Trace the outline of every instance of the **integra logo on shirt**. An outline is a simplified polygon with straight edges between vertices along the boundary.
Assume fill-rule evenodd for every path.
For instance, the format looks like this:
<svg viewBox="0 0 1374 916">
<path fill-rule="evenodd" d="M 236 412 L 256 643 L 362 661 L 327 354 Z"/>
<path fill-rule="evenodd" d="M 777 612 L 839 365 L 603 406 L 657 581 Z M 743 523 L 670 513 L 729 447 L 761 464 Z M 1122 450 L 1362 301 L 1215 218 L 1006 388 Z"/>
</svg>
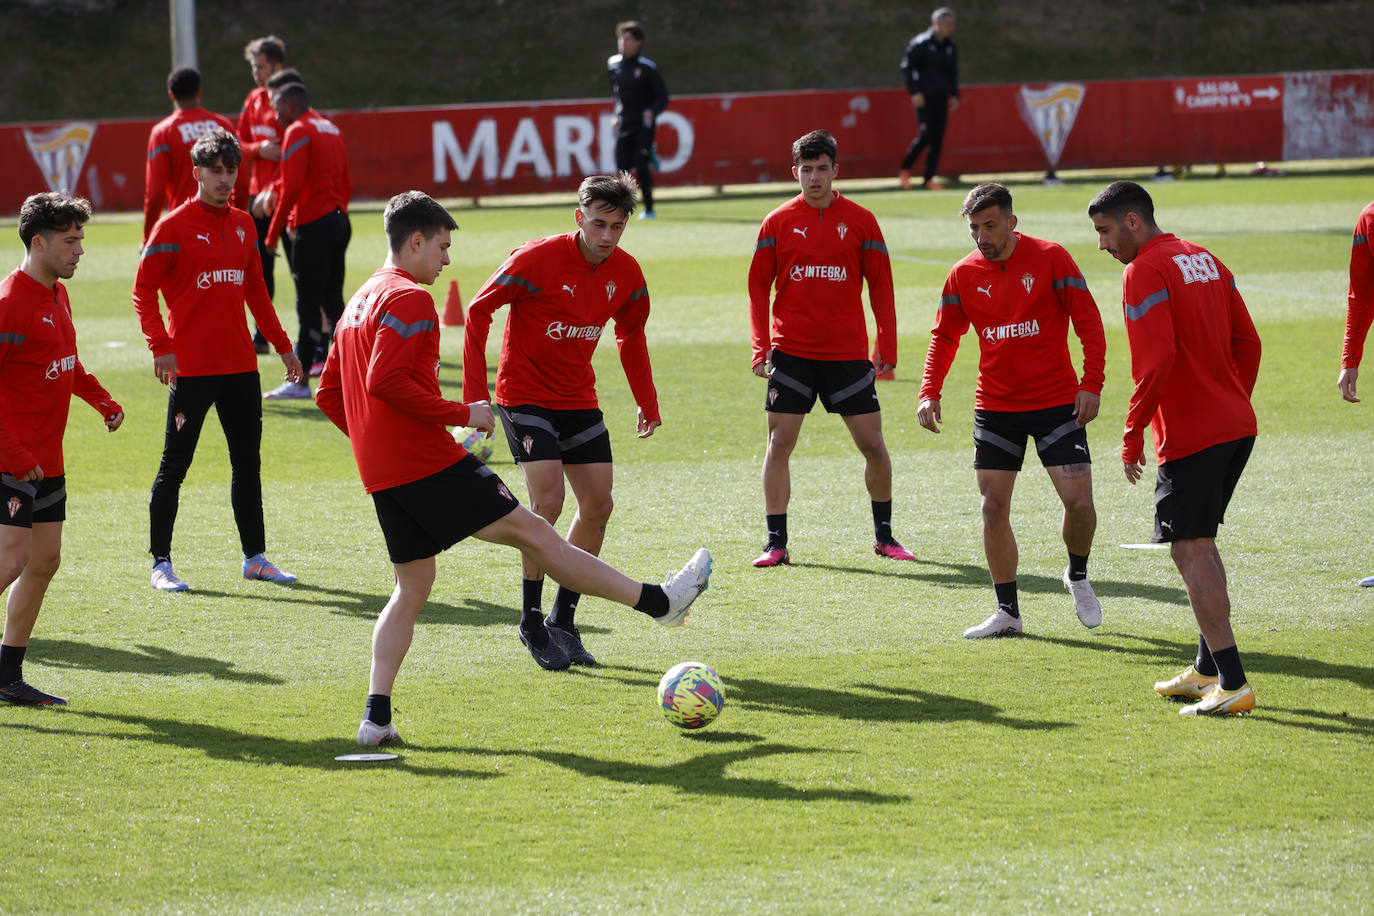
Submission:
<svg viewBox="0 0 1374 916">
<path fill-rule="evenodd" d="M 1036 318 L 1029 321 L 985 328 L 981 335 L 989 342 L 995 342 L 1011 338 L 1022 338 L 1036 336 L 1040 333 L 1040 327 Z"/>
<path fill-rule="evenodd" d="M 554 340 L 581 340 L 598 341 L 605 327 L 596 325 L 588 326 L 571 326 L 559 321 L 552 321 L 546 329 L 546 336 Z"/>
<path fill-rule="evenodd" d="M 75 354 L 51 362 L 45 373 L 45 379 L 50 380 L 57 380 L 63 372 L 69 372 L 73 370 L 75 366 L 77 358 Z"/>
<path fill-rule="evenodd" d="M 222 283 L 230 283 L 241 286 L 244 282 L 244 271 L 236 269 L 202 271 L 197 278 L 197 287 L 202 290 L 209 289 L 213 284 Z"/>
<path fill-rule="evenodd" d="M 794 265 L 790 271 L 790 278 L 794 281 L 800 281 L 804 279 L 823 279 L 838 282 L 844 282 L 848 280 L 847 269 L 844 265 Z"/>
</svg>

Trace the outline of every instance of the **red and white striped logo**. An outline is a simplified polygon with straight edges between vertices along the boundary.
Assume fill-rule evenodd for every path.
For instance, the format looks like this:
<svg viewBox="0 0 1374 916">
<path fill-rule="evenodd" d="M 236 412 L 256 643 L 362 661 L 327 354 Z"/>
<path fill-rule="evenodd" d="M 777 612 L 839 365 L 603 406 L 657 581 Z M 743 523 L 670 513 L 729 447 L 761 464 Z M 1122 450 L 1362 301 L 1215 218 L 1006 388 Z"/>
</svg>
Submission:
<svg viewBox="0 0 1374 916">
<path fill-rule="evenodd" d="M 14 518 L 22 506 L 22 501 L 17 497 L 11 497 L 8 501 L 7 506 L 10 517 Z"/>
</svg>

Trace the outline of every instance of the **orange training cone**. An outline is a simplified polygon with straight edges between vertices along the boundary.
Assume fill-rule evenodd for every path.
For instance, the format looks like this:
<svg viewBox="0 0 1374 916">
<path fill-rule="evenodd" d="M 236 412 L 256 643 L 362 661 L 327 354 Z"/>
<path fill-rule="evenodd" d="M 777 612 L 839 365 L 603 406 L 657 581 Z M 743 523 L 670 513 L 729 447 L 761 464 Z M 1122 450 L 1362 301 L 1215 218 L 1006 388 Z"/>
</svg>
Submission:
<svg viewBox="0 0 1374 916">
<path fill-rule="evenodd" d="M 895 379 L 895 370 L 890 370 L 886 372 L 877 374 L 874 380 L 891 380 Z M 871 358 L 876 368 L 880 357 L 876 342 L 875 344 Z"/>
<path fill-rule="evenodd" d="M 450 284 L 445 302 L 441 324 L 446 327 L 463 326 L 465 322 L 464 308 L 460 295 L 457 280 L 452 280 Z"/>
</svg>

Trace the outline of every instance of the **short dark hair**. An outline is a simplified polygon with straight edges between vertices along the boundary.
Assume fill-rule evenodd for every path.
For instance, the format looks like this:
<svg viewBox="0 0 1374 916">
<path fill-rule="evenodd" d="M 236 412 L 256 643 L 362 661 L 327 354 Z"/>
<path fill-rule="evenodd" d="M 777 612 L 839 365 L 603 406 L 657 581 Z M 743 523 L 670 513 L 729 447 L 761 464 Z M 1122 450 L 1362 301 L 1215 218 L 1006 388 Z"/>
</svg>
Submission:
<svg viewBox="0 0 1374 916">
<path fill-rule="evenodd" d="M 422 232 L 425 239 L 430 239 L 441 230 L 455 231 L 460 227 L 444 207 L 424 192 L 412 190 L 394 196 L 389 201 L 383 213 L 384 227 L 392 253 L 399 253 L 406 241 L 417 231 Z"/>
<path fill-rule="evenodd" d="M 631 174 L 624 170 L 614 175 L 596 175 L 585 177 L 578 188 L 578 202 L 583 209 L 608 208 L 622 213 L 627 217 L 635 211 L 637 183 Z"/>
<path fill-rule="evenodd" d="M 645 40 L 645 31 L 640 22 L 633 20 L 629 20 L 618 23 L 616 27 L 616 33 L 617 37 L 623 34 L 628 34 L 632 37 L 641 42 Z"/>
<path fill-rule="evenodd" d="M 169 92 L 176 101 L 192 101 L 202 90 L 202 78 L 198 70 L 192 67 L 180 67 L 173 70 L 169 75 L 167 83 Z"/>
<path fill-rule="evenodd" d="M 818 129 L 810 132 L 797 139 L 792 146 L 794 165 L 806 159 L 817 159 L 824 155 L 829 155 L 833 164 L 837 159 L 837 144 L 833 136 L 827 131 L 823 129 Z"/>
<path fill-rule="evenodd" d="M 91 218 L 92 210 L 89 201 L 55 192 L 43 192 L 29 196 L 21 206 L 18 222 L 19 234 L 27 252 L 34 236 L 40 233 L 48 234 L 81 227 Z"/>
<path fill-rule="evenodd" d="M 1011 214 L 1013 210 L 1013 200 L 1010 191 L 1003 185 L 993 182 L 989 182 L 977 186 L 970 190 L 965 199 L 960 213 L 964 216 L 970 216 L 992 206 L 1000 207 L 1006 214 Z"/>
<path fill-rule="evenodd" d="M 303 111 L 310 107 L 310 98 L 308 89 L 303 82 L 290 82 L 273 90 L 273 98 L 288 102 Z"/>
<path fill-rule="evenodd" d="M 1153 201 L 1148 192 L 1140 185 L 1134 182 L 1122 180 L 1110 184 L 1096 195 L 1090 202 L 1087 212 L 1090 217 L 1100 214 L 1112 219 L 1120 221 L 1130 212 L 1136 212 L 1149 227 L 1155 224 Z"/>
<path fill-rule="evenodd" d="M 279 64 L 284 63 L 286 51 L 284 41 L 274 35 L 269 35 L 252 40 L 246 45 L 244 50 L 245 58 L 251 61 L 253 57 L 261 55 L 271 62 Z"/>
<path fill-rule="evenodd" d="M 272 75 L 266 82 L 265 86 L 269 91 L 274 91 L 284 86 L 292 84 L 304 84 L 303 76 L 294 68 L 285 68 Z"/>
<path fill-rule="evenodd" d="M 192 164 L 201 167 L 212 166 L 218 159 L 225 168 L 237 169 L 243 160 L 239 140 L 221 127 L 215 127 L 195 142 L 190 153 Z"/>
</svg>

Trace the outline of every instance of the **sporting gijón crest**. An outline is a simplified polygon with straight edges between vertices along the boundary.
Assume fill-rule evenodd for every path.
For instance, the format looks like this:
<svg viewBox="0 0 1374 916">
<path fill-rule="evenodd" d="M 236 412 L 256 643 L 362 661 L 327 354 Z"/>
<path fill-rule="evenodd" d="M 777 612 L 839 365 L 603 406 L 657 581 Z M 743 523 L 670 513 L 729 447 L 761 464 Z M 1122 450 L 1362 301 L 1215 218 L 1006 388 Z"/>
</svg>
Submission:
<svg viewBox="0 0 1374 916">
<path fill-rule="evenodd" d="M 22 506 L 22 501 L 17 497 L 11 497 L 7 503 L 7 507 L 10 517 L 14 518 Z"/>
</svg>

